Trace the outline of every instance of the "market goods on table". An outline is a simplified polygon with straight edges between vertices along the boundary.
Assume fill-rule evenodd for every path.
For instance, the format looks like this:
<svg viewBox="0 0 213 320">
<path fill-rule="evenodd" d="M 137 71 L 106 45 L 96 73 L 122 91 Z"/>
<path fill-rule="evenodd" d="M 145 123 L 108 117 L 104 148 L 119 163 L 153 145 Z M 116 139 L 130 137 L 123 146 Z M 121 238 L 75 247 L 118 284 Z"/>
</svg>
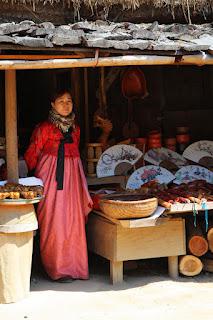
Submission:
<svg viewBox="0 0 213 320">
<path fill-rule="evenodd" d="M 141 158 L 142 154 L 142 152 L 138 149 L 132 146 L 128 145 L 120 144 L 122 145 L 116 145 L 109 148 L 103 152 L 98 161 L 96 169 L 97 177 L 105 177 L 117 175 L 121 175 L 122 173 L 123 172 L 119 172 L 119 166 L 121 171 L 124 170 L 124 173 L 127 168 L 129 169 Z"/>
<path fill-rule="evenodd" d="M 159 166 L 152 165 L 148 165 L 140 168 L 135 171 L 134 172 L 129 178 L 127 182 L 126 188 L 129 189 L 137 189 L 139 188 L 146 183 L 150 182 L 150 181 L 154 180 L 161 184 L 165 183 L 166 185 L 170 182 L 175 179 L 175 177 L 171 172 L 164 168 Z"/>
<path fill-rule="evenodd" d="M 6 183 L 5 185 L 1 186 L 0 187 L 0 200 L 11 199 L 33 199 L 44 196 L 43 195 L 43 186 L 37 186 L 39 185 L 33 186 L 28 186 L 20 184 L 12 183 Z"/>
<path fill-rule="evenodd" d="M 173 184 L 168 186 L 164 184 L 159 184 L 158 181 L 150 181 L 142 186 L 136 190 L 130 192 L 137 194 L 145 195 L 148 197 L 156 197 L 158 200 L 158 204 L 166 208 L 171 212 L 185 212 L 203 210 L 209 209 L 213 209 L 213 185 L 203 180 L 196 180 L 198 181 L 193 181 L 186 184 L 184 183 L 180 185 Z"/>
</svg>

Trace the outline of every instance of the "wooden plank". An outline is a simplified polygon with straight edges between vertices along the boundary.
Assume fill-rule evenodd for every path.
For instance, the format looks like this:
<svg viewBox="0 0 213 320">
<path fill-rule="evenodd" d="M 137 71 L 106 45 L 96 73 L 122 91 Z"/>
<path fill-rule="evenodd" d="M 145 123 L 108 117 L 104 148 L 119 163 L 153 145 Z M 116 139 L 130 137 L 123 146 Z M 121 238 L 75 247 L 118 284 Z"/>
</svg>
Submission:
<svg viewBox="0 0 213 320">
<path fill-rule="evenodd" d="M 164 223 L 166 223 L 167 220 L 168 222 L 168 218 L 159 218 L 164 211 L 164 208 L 162 208 L 158 207 L 156 211 L 154 212 L 152 216 L 144 218 L 132 219 L 121 219 L 117 220 L 122 227 L 127 228 L 134 228 L 149 227 L 158 225 Z"/>
<path fill-rule="evenodd" d="M 105 177 L 101 178 L 95 177 L 86 177 L 88 186 L 89 185 L 93 185 L 110 184 L 122 184 L 120 185 L 125 186 L 128 179 L 128 177 L 124 176 L 113 176 L 111 177 Z"/>
<path fill-rule="evenodd" d="M 119 261 L 142 259 L 158 257 L 162 257 L 175 256 L 182 255 L 186 253 L 185 242 L 185 227 L 184 220 L 176 218 L 178 219 L 172 219 L 160 225 L 152 227 L 129 229 L 117 227 L 117 246 L 116 259 L 113 259 Z"/>
<path fill-rule="evenodd" d="M 119 225 L 123 227 L 124 228 L 130 228 L 130 229 L 134 228 L 149 227 L 159 225 L 169 220 L 166 218 L 157 218 L 149 219 L 149 220 L 146 218 L 142 218 L 140 219 L 135 219 L 121 220 L 117 220 Z"/>
<path fill-rule="evenodd" d="M 193 209 L 197 211 L 205 211 L 205 209 L 203 209 L 202 205 L 197 203 L 186 203 L 180 204 L 182 203 L 178 203 L 176 204 L 172 204 L 170 208 L 166 213 L 171 214 L 181 213 L 185 213 L 192 212 L 193 210 Z M 208 201 L 207 204 L 208 211 L 209 210 L 213 209 L 213 201 Z"/>
<path fill-rule="evenodd" d="M 97 214 L 97 215 L 101 216 L 105 219 L 110 221 L 114 224 L 120 224 L 120 221 L 116 219 L 111 218 L 113 217 L 106 216 L 103 212 L 95 210 L 92 211 L 92 212 Z"/>
<path fill-rule="evenodd" d="M 0 60 L 9 60 L 13 59 L 18 60 L 42 60 L 59 59 L 65 59 L 78 58 L 82 58 L 82 55 L 75 54 L 71 55 L 37 55 L 39 54 L 34 55 L 20 54 L 22 55 L 16 54 L 18 55 L 7 54 L 9 55 L 1 54 L 0 55 Z"/>
<path fill-rule="evenodd" d="M 163 217 L 164 218 L 159 218 L 159 215 L 155 215 L 155 213 L 153 216 L 146 218 L 128 219 L 116 219 L 106 215 L 106 214 L 101 211 L 95 210 L 92 212 L 112 222 L 125 228 L 135 228 L 148 227 L 163 224 L 161 223 L 165 223 L 172 218 L 167 217 L 169 218 Z"/>
<path fill-rule="evenodd" d="M 113 285 L 116 284 L 121 283 L 123 280 L 123 262 L 121 261 L 110 261 L 110 278 Z"/>
<path fill-rule="evenodd" d="M 16 76 L 16 70 L 6 70 L 5 73 L 5 113 L 6 147 L 7 169 L 7 180 L 10 182 L 18 183 L 19 174 L 18 169 L 18 150 L 17 127 L 17 111 Z"/>
<path fill-rule="evenodd" d="M 108 259 L 109 260 L 115 260 L 116 254 L 116 249 L 117 239 L 116 241 L 117 234 L 117 230 L 116 225 L 112 222 L 102 217 L 95 215 L 91 214 L 88 221 L 87 226 L 87 237 L 88 249 L 97 254 Z"/>
<path fill-rule="evenodd" d="M 146 65 L 195 65 L 199 66 L 206 65 L 213 65 L 213 56 L 208 54 L 204 55 L 199 54 L 197 55 L 193 55 L 183 56 L 180 61 L 176 61 L 174 57 L 164 56 L 150 55 L 132 55 L 112 57 L 100 57 L 97 62 L 95 58 L 71 59 L 60 59 L 40 60 L 36 61 L 20 60 L 0 60 L 0 70 L 16 70 L 39 69 L 49 69 L 66 68 L 89 67 L 114 66 Z"/>
</svg>

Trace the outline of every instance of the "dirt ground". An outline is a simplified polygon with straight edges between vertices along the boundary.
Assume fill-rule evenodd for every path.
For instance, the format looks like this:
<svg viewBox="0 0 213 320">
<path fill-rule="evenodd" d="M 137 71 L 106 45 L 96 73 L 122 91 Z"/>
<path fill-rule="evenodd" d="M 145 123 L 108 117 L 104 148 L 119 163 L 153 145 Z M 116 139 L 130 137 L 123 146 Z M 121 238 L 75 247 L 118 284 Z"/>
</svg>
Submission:
<svg viewBox="0 0 213 320">
<path fill-rule="evenodd" d="M 155 319 L 161 320 L 190 319 L 208 320 L 213 319 L 213 291 L 212 274 L 203 273 L 196 277 L 192 278 L 181 277 L 176 281 L 171 280 L 167 274 L 167 268 L 166 259 L 155 259 L 137 262 L 137 268 L 130 270 L 125 269 L 124 281 L 121 285 L 112 286 L 109 281 L 109 268 L 107 262 L 100 260 L 96 257 L 90 263 L 90 281 L 77 280 L 72 283 L 56 283 L 46 278 L 43 273 L 34 270 L 31 281 L 31 292 L 27 298 L 14 304 L 0 305 L 0 320 L 18 320 L 25 319 L 32 320 L 73 319 L 77 320 L 81 319 L 106 320 L 113 319 L 117 320 L 136 319 L 150 320 Z"/>
</svg>

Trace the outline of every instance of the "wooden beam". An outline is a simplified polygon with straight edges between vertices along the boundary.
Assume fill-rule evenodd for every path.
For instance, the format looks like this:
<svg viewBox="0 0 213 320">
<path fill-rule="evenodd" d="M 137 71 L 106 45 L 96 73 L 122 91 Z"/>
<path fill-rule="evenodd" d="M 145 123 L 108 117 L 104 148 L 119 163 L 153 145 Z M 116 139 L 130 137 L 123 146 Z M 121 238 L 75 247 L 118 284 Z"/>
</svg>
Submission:
<svg viewBox="0 0 213 320">
<path fill-rule="evenodd" d="M 100 57 L 97 62 L 94 58 L 72 59 L 62 59 L 40 60 L 36 61 L 20 60 L 0 60 L 0 70 L 9 70 L 42 69 L 47 69 L 68 68 L 87 67 L 91 67 L 98 66 L 96 67 L 107 66 L 117 66 L 140 65 L 195 65 L 199 66 L 208 65 L 213 65 L 213 56 L 206 54 L 200 54 L 198 55 L 188 55 L 182 57 L 177 61 L 175 57 L 150 55 L 131 55 L 111 57 Z"/>
<path fill-rule="evenodd" d="M 16 55 L 12 54 L 14 55 L 6 54 L 8 55 L 2 54 L 0 54 L 0 60 L 9 60 L 13 59 L 18 60 L 42 60 L 59 59 L 66 59 L 79 58 L 83 58 L 86 57 L 82 54 L 64 55 L 41 55 L 35 54 L 37 55 L 30 55 L 26 54 Z"/>
<path fill-rule="evenodd" d="M 7 174 L 7 178 L 9 182 L 17 183 L 19 178 L 18 167 L 18 150 L 17 127 L 17 110 L 16 87 L 16 70 L 6 70 L 5 73 L 5 113 L 6 147 L 6 152 Z"/>
</svg>

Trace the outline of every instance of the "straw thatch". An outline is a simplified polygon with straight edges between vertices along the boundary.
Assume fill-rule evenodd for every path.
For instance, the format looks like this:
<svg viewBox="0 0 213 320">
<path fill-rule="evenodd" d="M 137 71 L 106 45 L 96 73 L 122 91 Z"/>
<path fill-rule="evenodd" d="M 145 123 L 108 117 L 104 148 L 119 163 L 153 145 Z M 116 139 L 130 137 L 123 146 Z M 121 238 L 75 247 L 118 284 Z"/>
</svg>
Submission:
<svg viewBox="0 0 213 320">
<path fill-rule="evenodd" d="M 175 17 L 175 11 L 178 7 L 182 9 L 185 17 L 188 22 L 191 22 L 191 15 L 195 14 L 196 12 L 200 12 L 204 15 L 210 11 L 213 11 L 213 0 L 0 0 L 0 2 L 8 3 L 14 5 L 28 5 L 32 6 L 35 11 L 36 9 L 36 5 L 40 4 L 47 5 L 58 5 L 71 8 L 72 6 L 75 11 L 79 11 L 82 6 L 90 7 L 92 11 L 98 7 L 103 7 L 106 13 L 106 17 L 110 7 L 117 5 L 121 5 L 125 9 L 131 9 L 135 10 L 143 5 L 146 5 L 158 8 L 166 9 L 172 13 L 173 17 Z"/>
<path fill-rule="evenodd" d="M 2 2 L 11 3 L 12 5 L 19 4 L 29 4 L 35 7 L 36 4 L 43 3 L 43 5 L 52 4 L 50 5 L 58 4 L 69 7 L 73 5 L 75 7 L 79 9 L 83 4 L 92 8 L 99 6 L 109 7 L 115 5 L 121 5 L 125 8 L 129 8 L 135 9 L 139 7 L 144 4 L 151 5 L 155 7 L 161 7 L 166 8 L 164 7 L 174 8 L 180 6 L 187 9 L 188 8 L 195 10 L 200 10 L 209 8 L 213 8 L 213 4 L 212 0 L 0 0 Z"/>
</svg>

